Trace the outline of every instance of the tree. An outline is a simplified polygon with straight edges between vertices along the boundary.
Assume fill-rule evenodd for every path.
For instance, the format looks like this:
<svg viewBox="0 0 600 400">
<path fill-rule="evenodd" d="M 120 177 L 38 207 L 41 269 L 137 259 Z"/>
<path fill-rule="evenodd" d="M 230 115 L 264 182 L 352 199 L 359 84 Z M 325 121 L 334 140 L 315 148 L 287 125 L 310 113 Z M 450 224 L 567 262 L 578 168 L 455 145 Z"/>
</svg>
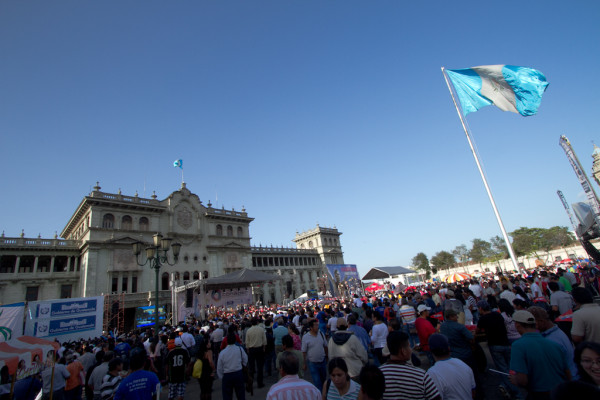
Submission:
<svg viewBox="0 0 600 400">
<path fill-rule="evenodd" d="M 493 256 L 492 257 L 498 260 L 503 259 L 508 259 L 509 255 L 508 249 L 505 242 L 503 238 L 497 235 L 490 239 L 491 248 Z"/>
<path fill-rule="evenodd" d="M 462 263 L 468 261 L 469 257 L 469 251 L 466 245 L 462 244 L 458 246 L 457 245 L 453 251 L 452 249 L 452 253 L 456 259 L 458 261 Z"/>
<path fill-rule="evenodd" d="M 431 275 L 431 268 L 430 266 L 428 257 L 423 252 L 419 252 L 414 258 L 413 256 L 412 262 L 413 268 L 418 271 L 422 271 L 425 273 L 426 279 L 430 279 Z"/>
<path fill-rule="evenodd" d="M 477 238 L 472 240 L 472 247 L 470 251 L 469 250 L 469 255 L 470 259 L 480 264 L 487 258 L 492 255 L 491 244 L 484 240 Z"/>
<path fill-rule="evenodd" d="M 515 252 L 519 256 L 521 256 L 533 254 L 539 258 L 538 253 L 541 250 L 547 251 L 551 248 L 544 232 L 546 230 L 542 228 L 532 228 L 522 227 L 510 233 L 513 239 L 512 246 Z"/>
<path fill-rule="evenodd" d="M 441 251 L 432 256 L 431 263 L 438 269 L 442 269 L 440 268 L 448 269 L 454 265 L 456 261 L 453 254 L 447 251 Z"/>
<path fill-rule="evenodd" d="M 552 248 L 566 247 L 572 244 L 576 240 L 572 232 L 566 227 L 555 226 L 547 229 L 544 233 L 546 240 Z"/>
</svg>

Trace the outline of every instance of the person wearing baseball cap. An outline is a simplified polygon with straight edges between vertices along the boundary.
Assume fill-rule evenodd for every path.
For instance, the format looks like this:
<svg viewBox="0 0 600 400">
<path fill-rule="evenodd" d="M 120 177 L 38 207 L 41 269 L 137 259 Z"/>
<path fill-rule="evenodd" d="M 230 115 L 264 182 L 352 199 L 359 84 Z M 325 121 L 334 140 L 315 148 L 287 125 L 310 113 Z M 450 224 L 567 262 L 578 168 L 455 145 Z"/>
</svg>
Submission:
<svg viewBox="0 0 600 400">
<path fill-rule="evenodd" d="M 429 336 L 437 332 L 436 330 L 428 319 L 429 313 L 431 308 L 421 303 L 417 308 L 418 317 L 415 322 L 415 327 L 419 338 L 421 350 L 427 355 L 431 367 L 435 362 L 433 356 L 430 351 L 428 342 Z"/>
<path fill-rule="evenodd" d="M 571 373 L 563 349 L 557 344 L 546 339 L 537 331 L 535 316 L 526 310 L 519 310 L 514 313 L 512 317 L 517 330 L 522 337 L 513 343 L 511 353 L 510 368 L 511 372 L 510 381 L 515 385 L 527 388 L 528 392 L 528 398 L 535 399 L 549 399 L 551 390 L 562 382 L 571 380 Z"/>
</svg>

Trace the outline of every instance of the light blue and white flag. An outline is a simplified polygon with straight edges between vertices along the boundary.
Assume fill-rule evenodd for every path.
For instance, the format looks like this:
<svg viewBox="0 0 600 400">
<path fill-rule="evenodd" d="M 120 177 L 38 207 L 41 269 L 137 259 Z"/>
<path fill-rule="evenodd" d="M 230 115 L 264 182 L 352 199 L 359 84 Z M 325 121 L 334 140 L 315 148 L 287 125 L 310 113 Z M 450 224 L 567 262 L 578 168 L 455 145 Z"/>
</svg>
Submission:
<svg viewBox="0 0 600 400">
<path fill-rule="evenodd" d="M 545 77 L 541 72 L 531 68 L 507 65 L 490 65 L 454 70 L 445 70 L 453 85 L 461 105 L 464 115 L 478 110 L 483 107 L 493 104 L 502 110 L 518 113 L 524 116 L 535 115 L 540 105 L 542 96 L 548 85 Z"/>
<path fill-rule="evenodd" d="M 14 339 L 23 335 L 23 325 L 25 309 L 25 303 L 21 302 L 22 303 L 17 303 L 0 306 L 0 342 L 2 342 Z"/>
<path fill-rule="evenodd" d="M 182 169 L 183 167 L 183 160 L 181 159 L 177 160 L 176 159 L 173 163 L 173 165 L 174 167 L 178 167 Z"/>
</svg>

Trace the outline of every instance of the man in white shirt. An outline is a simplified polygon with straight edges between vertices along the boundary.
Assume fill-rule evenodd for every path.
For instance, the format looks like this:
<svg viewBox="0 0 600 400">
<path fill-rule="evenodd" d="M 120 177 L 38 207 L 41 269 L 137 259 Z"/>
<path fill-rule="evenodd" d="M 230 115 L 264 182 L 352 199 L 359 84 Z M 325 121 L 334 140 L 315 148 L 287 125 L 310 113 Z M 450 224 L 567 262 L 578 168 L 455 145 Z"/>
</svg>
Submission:
<svg viewBox="0 0 600 400">
<path fill-rule="evenodd" d="M 475 394 L 476 385 L 473 373 L 470 367 L 462 361 L 456 358 L 451 358 L 448 338 L 442 334 L 432 334 L 429 339 L 429 346 L 436 362 L 427 372 L 435 384 L 443 400 L 462 400 L 474 398 Z"/>
<path fill-rule="evenodd" d="M 477 299 L 481 299 L 482 293 L 482 288 L 477 280 L 471 280 L 471 284 L 469 285 L 469 289 L 473 292 Z"/>
<path fill-rule="evenodd" d="M 510 291 L 507 284 L 503 284 L 502 287 L 503 291 L 501 292 L 499 297 L 502 299 L 506 299 L 512 305 L 513 300 L 517 297 L 516 296 L 511 290 Z"/>
<path fill-rule="evenodd" d="M 234 332 L 227 335 L 227 346 L 224 350 L 220 352 L 217 365 L 217 372 L 218 376 L 222 381 L 222 391 L 224 399 L 232 399 L 233 392 L 235 389 L 237 400 L 245 400 L 245 379 L 242 372 L 242 367 L 248 365 L 248 357 L 245 352 L 241 347 L 236 345 L 236 337 Z"/>
</svg>

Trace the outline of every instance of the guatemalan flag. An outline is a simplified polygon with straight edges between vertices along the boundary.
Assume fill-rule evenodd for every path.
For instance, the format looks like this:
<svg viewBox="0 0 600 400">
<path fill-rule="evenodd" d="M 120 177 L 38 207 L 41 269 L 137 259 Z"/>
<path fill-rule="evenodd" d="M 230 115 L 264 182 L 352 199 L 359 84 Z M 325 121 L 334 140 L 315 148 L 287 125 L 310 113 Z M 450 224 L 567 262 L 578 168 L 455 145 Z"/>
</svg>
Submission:
<svg viewBox="0 0 600 400">
<path fill-rule="evenodd" d="M 542 96 L 548 85 L 545 77 L 541 72 L 531 68 L 508 65 L 490 65 L 454 70 L 445 70 L 453 85 L 461 105 L 464 115 L 478 110 L 483 107 L 493 104 L 502 110 L 518 113 L 524 116 L 535 115 L 540 105 Z"/>
</svg>

